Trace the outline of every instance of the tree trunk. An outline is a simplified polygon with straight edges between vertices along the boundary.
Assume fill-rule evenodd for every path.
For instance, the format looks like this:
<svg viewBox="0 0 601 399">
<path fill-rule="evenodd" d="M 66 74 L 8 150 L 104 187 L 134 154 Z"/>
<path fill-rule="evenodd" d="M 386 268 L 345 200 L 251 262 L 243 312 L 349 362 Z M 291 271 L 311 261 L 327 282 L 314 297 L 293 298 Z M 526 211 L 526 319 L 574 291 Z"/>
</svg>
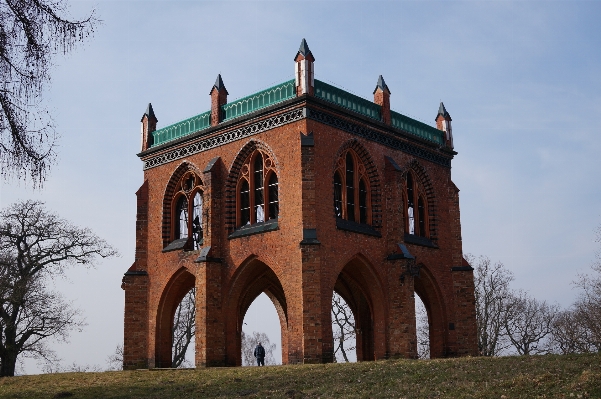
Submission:
<svg viewBox="0 0 601 399">
<path fill-rule="evenodd" d="M 1 365 L 0 366 L 0 377 L 10 377 L 14 376 L 16 364 L 17 356 L 11 353 L 8 353 L 0 358 Z"/>
</svg>

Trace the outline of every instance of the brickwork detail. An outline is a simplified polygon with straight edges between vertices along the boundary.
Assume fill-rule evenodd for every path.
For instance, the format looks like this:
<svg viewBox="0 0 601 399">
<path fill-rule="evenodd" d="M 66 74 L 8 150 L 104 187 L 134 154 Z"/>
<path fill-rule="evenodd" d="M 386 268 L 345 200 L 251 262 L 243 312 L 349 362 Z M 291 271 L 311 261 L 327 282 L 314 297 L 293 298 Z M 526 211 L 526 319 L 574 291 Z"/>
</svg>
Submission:
<svg viewBox="0 0 601 399">
<path fill-rule="evenodd" d="M 145 170 L 165 164 L 173 161 L 218 147 L 250 136 L 255 135 L 298 120 L 304 117 L 304 109 L 296 109 L 291 111 L 281 114 L 229 131 L 216 135 L 212 137 L 165 152 L 144 161 L 143 169 Z"/>
</svg>

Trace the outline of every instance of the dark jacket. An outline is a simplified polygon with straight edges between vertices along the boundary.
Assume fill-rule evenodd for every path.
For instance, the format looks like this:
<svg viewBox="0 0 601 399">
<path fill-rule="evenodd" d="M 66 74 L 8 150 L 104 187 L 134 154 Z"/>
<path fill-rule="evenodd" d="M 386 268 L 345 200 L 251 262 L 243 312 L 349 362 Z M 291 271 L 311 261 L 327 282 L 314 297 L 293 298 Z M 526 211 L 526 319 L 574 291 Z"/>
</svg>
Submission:
<svg viewBox="0 0 601 399">
<path fill-rule="evenodd" d="M 264 358 L 265 356 L 265 352 L 264 348 L 260 345 L 257 345 L 255 349 L 254 350 L 254 356 L 257 358 Z"/>
</svg>

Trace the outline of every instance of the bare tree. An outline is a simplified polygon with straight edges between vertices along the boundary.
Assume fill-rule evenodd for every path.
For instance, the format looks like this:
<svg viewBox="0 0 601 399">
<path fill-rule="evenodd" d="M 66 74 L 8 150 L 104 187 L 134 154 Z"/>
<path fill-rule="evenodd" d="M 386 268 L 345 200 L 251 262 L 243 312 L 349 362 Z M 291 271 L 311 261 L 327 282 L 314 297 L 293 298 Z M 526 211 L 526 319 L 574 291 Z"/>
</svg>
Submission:
<svg viewBox="0 0 601 399">
<path fill-rule="evenodd" d="M 0 376 L 13 376 L 18 356 L 22 355 L 48 359 L 52 354 L 45 344 L 49 338 L 66 339 L 70 330 L 82 327 L 82 322 L 79 318 L 79 312 L 66 303 L 58 293 L 49 291 L 46 287 L 47 278 L 62 275 L 68 266 L 77 265 L 91 266 L 97 257 L 106 257 L 116 255 L 116 251 L 103 240 L 96 236 L 88 229 L 77 228 L 56 215 L 46 211 L 41 202 L 27 201 L 11 205 L 0 213 Z"/>
<path fill-rule="evenodd" d="M 118 371 L 123 369 L 123 344 L 119 343 L 116 347 L 114 353 L 109 356 L 108 356 L 107 360 L 108 366 L 108 371 Z"/>
<path fill-rule="evenodd" d="M 417 343 L 418 359 L 430 359 L 430 348 L 429 325 L 428 315 L 427 310 L 424 304 L 418 296 L 416 296 L 415 304 L 416 324 Z"/>
<path fill-rule="evenodd" d="M 184 297 L 178 306 L 175 313 L 172 334 L 172 339 L 173 345 L 172 352 L 172 367 L 174 368 L 191 366 L 185 357 L 188 347 L 195 335 L 195 288 L 192 288 Z"/>
<path fill-rule="evenodd" d="M 13 175 L 20 179 L 30 176 L 35 186 L 42 183 L 49 166 L 53 162 L 56 134 L 50 116 L 41 103 L 42 94 L 50 80 L 50 71 L 53 64 L 52 58 L 57 52 L 68 53 L 79 42 L 84 41 L 93 31 L 98 21 L 91 15 L 82 21 L 70 21 L 63 16 L 68 8 L 65 0 L 0 0 L 0 169 L 3 176 Z"/>
<path fill-rule="evenodd" d="M 600 348 L 593 345 L 590 332 L 582 322 L 577 309 L 573 308 L 565 310 L 558 313 L 555 318 L 552 331 L 550 343 L 550 350 L 557 353 L 566 354 L 593 352 L 598 351 Z"/>
<path fill-rule="evenodd" d="M 257 364 L 254 355 L 254 350 L 258 343 L 261 343 L 265 350 L 265 365 L 276 365 L 274 354 L 276 348 L 276 344 L 271 344 L 270 340 L 266 333 L 260 332 L 253 332 L 252 335 L 242 332 L 241 338 L 242 356 L 242 366 L 251 366 Z"/>
<path fill-rule="evenodd" d="M 484 356 L 497 356 L 509 345 L 505 337 L 505 326 L 508 315 L 507 310 L 509 304 L 513 298 L 509 285 L 514 278 L 512 273 L 499 262 L 492 264 L 489 258 L 482 256 L 476 259 L 473 255 L 466 255 L 466 259 L 475 269 L 474 275 L 476 308 L 476 316 L 479 353 Z"/>
<path fill-rule="evenodd" d="M 507 303 L 506 317 L 504 319 L 504 327 L 507 337 L 513 346 L 520 355 L 542 354 L 549 352 L 549 347 L 545 339 L 551 335 L 556 315 L 559 311 L 558 305 L 551 305 L 544 301 L 540 301 L 531 297 L 522 290 L 511 295 Z"/>
<path fill-rule="evenodd" d="M 332 299 L 332 321 L 333 329 L 334 351 L 334 361 L 344 360 L 344 362 L 349 362 L 347 351 L 352 351 L 356 349 L 356 328 L 354 316 L 350 308 L 340 295 L 334 292 Z M 338 359 L 339 355 L 341 355 L 343 359 Z"/>
</svg>

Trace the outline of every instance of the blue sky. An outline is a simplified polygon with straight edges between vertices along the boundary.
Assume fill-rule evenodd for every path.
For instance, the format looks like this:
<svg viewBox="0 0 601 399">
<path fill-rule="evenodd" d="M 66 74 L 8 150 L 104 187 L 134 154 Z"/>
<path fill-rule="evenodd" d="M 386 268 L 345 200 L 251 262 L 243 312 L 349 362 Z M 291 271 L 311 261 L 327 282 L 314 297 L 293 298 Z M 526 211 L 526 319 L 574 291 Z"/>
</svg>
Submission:
<svg viewBox="0 0 601 399">
<path fill-rule="evenodd" d="M 19 199 L 33 198 L 45 200 L 48 207 L 78 225 L 87 226 L 118 248 L 123 256 L 98 263 L 97 269 L 71 270 L 68 280 L 56 284 L 85 313 L 89 326 L 81 333 L 73 333 L 70 345 L 55 345 L 65 363 L 103 364 L 122 338 L 123 292 L 120 288 L 121 276 L 133 262 L 135 238 L 135 192 L 142 182 L 142 164 L 136 156 L 140 149 L 140 119 L 149 101 L 153 104 L 160 128 L 210 109 L 209 91 L 220 72 L 232 100 L 293 78 L 293 58 L 304 36 L 315 57 L 315 76 L 370 100 L 379 74 L 383 75 L 390 89 L 392 109 L 432 125 L 441 99 L 452 116 L 456 156 L 451 174 L 459 190 L 464 251 L 502 261 L 516 276 L 514 287 L 526 289 L 536 297 L 568 306 L 577 294 L 570 284 L 579 272 L 586 272 L 595 258 L 594 229 L 600 225 L 601 72 L 601 2 L 419 1 L 359 2 L 333 1 L 310 2 L 198 1 L 72 1 L 71 16 L 82 17 L 93 8 L 102 21 L 93 38 L 67 56 L 57 56 L 52 85 L 45 96 L 60 134 L 58 162 L 41 192 L 16 181 L 3 181 L 0 190 L 1 208 Z M 25 372 L 37 372 L 35 364 L 27 363 Z"/>
</svg>

